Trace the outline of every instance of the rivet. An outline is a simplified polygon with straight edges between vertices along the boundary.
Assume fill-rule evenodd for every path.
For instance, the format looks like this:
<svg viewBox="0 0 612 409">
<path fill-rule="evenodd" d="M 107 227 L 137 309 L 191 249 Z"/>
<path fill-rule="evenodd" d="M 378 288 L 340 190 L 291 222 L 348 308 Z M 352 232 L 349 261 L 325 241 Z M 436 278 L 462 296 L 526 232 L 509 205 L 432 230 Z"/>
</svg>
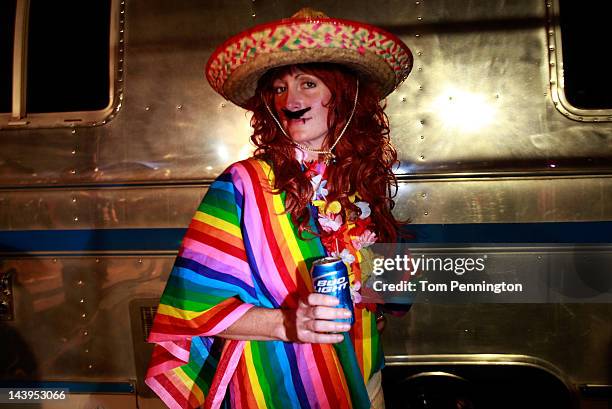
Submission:
<svg viewBox="0 0 612 409">
<path fill-rule="evenodd" d="M 73 221 L 74 220 L 76 222 L 78 222 L 79 218 L 78 220 L 78 217 L 74 217 Z"/>
<path fill-rule="evenodd" d="M 417 55 L 420 56 L 422 55 L 422 51 L 417 51 Z"/>
<path fill-rule="evenodd" d="M 142 263 L 144 261 L 142 259 L 138 259 L 138 263 Z"/>
<path fill-rule="evenodd" d="M 85 353 L 89 353 L 89 349 L 85 349 L 84 351 Z"/>
<path fill-rule="evenodd" d="M 421 195 L 423 198 L 426 198 L 427 194 L 423 192 Z"/>
<path fill-rule="evenodd" d="M 421 139 L 423 140 L 425 138 L 424 135 L 421 135 L 420 138 Z"/>
<path fill-rule="evenodd" d="M 415 4 L 418 5 L 420 4 L 420 1 L 416 1 Z"/>
<path fill-rule="evenodd" d="M 583 119 L 583 117 L 581 116 L 577 118 L 582 121 Z"/>
<path fill-rule="evenodd" d="M 550 84 L 554 85 L 555 83 L 556 85 L 556 81 L 554 80 L 550 80 Z"/>
<path fill-rule="evenodd" d="M 418 71 L 422 71 L 422 67 L 418 67 L 417 69 Z"/>
<path fill-rule="evenodd" d="M 72 134 L 76 134 L 76 129 L 72 129 L 71 132 Z"/>
<path fill-rule="evenodd" d="M 420 159 L 423 160 L 425 159 L 424 155 L 420 155 Z"/>
<path fill-rule="evenodd" d="M 83 298 L 82 298 L 78 301 L 82 304 L 85 303 L 85 299 Z"/>
<path fill-rule="evenodd" d="M 99 170 L 99 169 L 97 166 L 95 169 L 94 167 L 94 172 L 98 172 Z"/>
<path fill-rule="evenodd" d="M 554 46 L 550 46 L 549 49 L 549 51 L 554 51 L 555 50 Z"/>
<path fill-rule="evenodd" d="M 53 263 L 56 263 L 57 261 L 56 257 L 55 259 L 54 257 L 52 260 Z"/>
<path fill-rule="evenodd" d="M 92 369 L 93 367 L 92 363 L 91 365 L 90 363 L 88 366 L 88 369 Z"/>
<path fill-rule="evenodd" d="M 402 97 L 401 100 L 402 102 L 406 102 L 407 100 L 407 98 L 406 97 Z"/>
<path fill-rule="evenodd" d="M 555 66 L 555 62 L 550 62 L 550 66 L 553 67 Z"/>
<path fill-rule="evenodd" d="M 145 106 L 145 111 L 149 111 L 150 110 L 150 106 Z"/>
<path fill-rule="evenodd" d="M 418 21 L 421 21 L 422 19 L 421 15 L 420 17 L 419 15 L 417 18 Z"/>
<path fill-rule="evenodd" d="M 75 155 L 76 153 L 76 149 L 74 149 L 71 151 L 72 155 Z"/>
<path fill-rule="evenodd" d="M 95 260 L 96 263 L 99 263 L 100 261 L 99 257 L 98 259 L 97 257 Z"/>
<path fill-rule="evenodd" d="M 425 123 L 425 119 L 424 121 L 423 119 L 419 121 L 421 125 L 424 125 Z"/>
<path fill-rule="evenodd" d="M 181 110 L 183 108 L 182 104 L 180 104 L 176 106 L 177 111 L 178 110 Z"/>
<path fill-rule="evenodd" d="M 77 170 L 74 169 L 70 170 L 70 173 L 74 175 L 75 173 L 76 175 L 76 171 Z"/>
<path fill-rule="evenodd" d="M 419 87 L 419 90 L 423 91 L 421 90 L 423 90 L 423 86 L 421 84 Z"/>
<path fill-rule="evenodd" d="M 227 105 L 225 104 L 227 103 L 223 102 L 220 104 L 221 108 L 223 108 Z"/>
<path fill-rule="evenodd" d="M 86 313 L 84 313 L 82 314 L 81 315 L 82 318 L 86 318 Z"/>
<path fill-rule="evenodd" d="M 252 18 L 255 18 L 256 17 L 256 13 L 253 12 L 252 14 Z"/>
<path fill-rule="evenodd" d="M 78 280 L 77 285 L 79 286 L 83 286 L 84 284 L 83 280 Z"/>
<path fill-rule="evenodd" d="M 426 216 L 429 214 L 428 211 L 425 211 L 424 214 Z"/>
<path fill-rule="evenodd" d="M 77 198 L 75 197 L 73 197 L 72 200 L 73 203 L 76 203 L 77 202 Z"/>
<path fill-rule="evenodd" d="M 451 100 L 454 98 L 451 96 L 449 96 L 448 99 Z"/>
<path fill-rule="evenodd" d="M 420 34 L 415 34 L 415 37 L 418 38 L 420 37 Z"/>
</svg>

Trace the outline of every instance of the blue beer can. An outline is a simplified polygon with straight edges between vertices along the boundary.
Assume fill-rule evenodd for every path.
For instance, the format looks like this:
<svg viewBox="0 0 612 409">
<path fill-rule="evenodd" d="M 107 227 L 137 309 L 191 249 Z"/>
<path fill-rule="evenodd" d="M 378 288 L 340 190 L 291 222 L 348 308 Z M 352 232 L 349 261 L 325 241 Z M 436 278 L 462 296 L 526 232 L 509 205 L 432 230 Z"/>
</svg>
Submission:
<svg viewBox="0 0 612 409">
<path fill-rule="evenodd" d="M 347 268 L 341 259 L 334 257 L 324 257 L 313 262 L 311 273 L 314 291 L 320 293 L 337 297 L 340 301 L 337 308 L 347 308 L 351 313 L 351 318 L 336 319 L 335 322 L 347 322 L 352 325 L 354 322 L 354 311 L 353 304 L 350 292 L 350 285 Z"/>
</svg>

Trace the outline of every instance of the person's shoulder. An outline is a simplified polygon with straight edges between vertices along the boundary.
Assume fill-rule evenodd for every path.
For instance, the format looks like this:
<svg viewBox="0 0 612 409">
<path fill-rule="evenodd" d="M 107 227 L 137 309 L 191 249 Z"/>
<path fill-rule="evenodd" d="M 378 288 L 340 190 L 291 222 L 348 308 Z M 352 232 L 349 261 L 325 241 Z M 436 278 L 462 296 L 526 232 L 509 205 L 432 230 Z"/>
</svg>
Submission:
<svg viewBox="0 0 612 409">
<path fill-rule="evenodd" d="M 227 175 L 231 176 L 233 180 L 246 179 L 259 179 L 263 178 L 267 179 L 271 171 L 271 166 L 264 160 L 254 157 L 235 162 L 228 166 L 220 176 Z"/>
</svg>

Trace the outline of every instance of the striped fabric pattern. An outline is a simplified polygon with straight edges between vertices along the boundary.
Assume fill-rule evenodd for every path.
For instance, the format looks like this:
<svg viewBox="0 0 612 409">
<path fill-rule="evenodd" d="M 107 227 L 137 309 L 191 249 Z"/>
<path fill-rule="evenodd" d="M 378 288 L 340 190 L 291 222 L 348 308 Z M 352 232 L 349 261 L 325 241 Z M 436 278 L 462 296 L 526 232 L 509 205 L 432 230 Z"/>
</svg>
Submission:
<svg viewBox="0 0 612 409">
<path fill-rule="evenodd" d="M 273 172 L 264 161 L 249 159 L 230 166 L 210 187 L 188 229 L 162 297 L 149 339 L 156 344 L 145 381 L 170 408 L 343 408 L 370 408 L 364 383 L 383 366 L 383 356 L 374 317 L 364 308 L 355 307 L 355 323 L 344 343 L 334 345 L 324 344 L 299 344 L 276 341 L 248 341 L 226 340 L 214 336 L 228 327 L 254 306 L 268 308 L 295 308 L 300 297 L 313 291 L 309 271 L 313 260 L 326 255 L 320 239 L 301 240 L 289 215 L 284 213 L 284 194 L 272 194 Z"/>
</svg>

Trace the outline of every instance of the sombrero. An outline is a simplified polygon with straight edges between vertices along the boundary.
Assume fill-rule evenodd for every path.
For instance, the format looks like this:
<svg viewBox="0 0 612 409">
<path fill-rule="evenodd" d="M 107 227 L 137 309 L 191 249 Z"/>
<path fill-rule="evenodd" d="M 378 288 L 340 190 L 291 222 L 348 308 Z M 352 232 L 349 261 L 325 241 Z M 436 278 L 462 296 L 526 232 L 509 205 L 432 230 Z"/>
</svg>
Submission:
<svg viewBox="0 0 612 409">
<path fill-rule="evenodd" d="M 255 26 L 230 38 L 217 48 L 209 59 L 205 70 L 207 79 L 215 91 L 234 103 L 244 107 L 249 99 L 254 95 L 259 78 L 269 69 L 286 65 L 317 62 L 344 64 L 359 74 L 363 81 L 371 81 L 378 90 L 382 99 L 392 92 L 408 75 L 412 68 L 413 57 L 408 47 L 398 37 L 379 28 L 359 22 L 328 17 L 322 13 L 307 8 L 301 10 L 291 17 Z"/>
</svg>

